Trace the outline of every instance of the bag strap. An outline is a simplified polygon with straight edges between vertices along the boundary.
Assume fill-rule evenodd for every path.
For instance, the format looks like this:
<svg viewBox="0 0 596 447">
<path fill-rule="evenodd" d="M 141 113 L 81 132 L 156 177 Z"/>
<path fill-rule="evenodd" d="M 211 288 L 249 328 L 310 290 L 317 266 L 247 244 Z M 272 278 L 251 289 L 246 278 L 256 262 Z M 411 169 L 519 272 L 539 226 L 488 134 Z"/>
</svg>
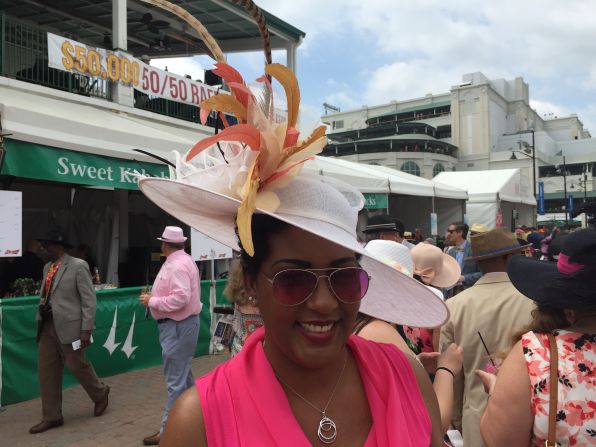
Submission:
<svg viewBox="0 0 596 447">
<path fill-rule="evenodd" d="M 550 387 L 549 394 L 550 392 L 549 407 L 549 422 L 548 437 L 545 446 L 548 447 L 557 447 L 556 438 L 556 420 L 558 400 L 558 350 L 555 337 L 552 333 L 548 333 L 548 337 L 550 348 Z"/>
</svg>

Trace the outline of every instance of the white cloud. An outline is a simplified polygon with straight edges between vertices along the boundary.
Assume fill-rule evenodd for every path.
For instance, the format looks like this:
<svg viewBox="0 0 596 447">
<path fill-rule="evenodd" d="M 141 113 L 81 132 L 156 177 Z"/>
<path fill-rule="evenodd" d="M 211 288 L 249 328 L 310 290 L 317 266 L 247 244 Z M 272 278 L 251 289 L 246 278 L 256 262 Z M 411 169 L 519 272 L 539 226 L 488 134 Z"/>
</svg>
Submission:
<svg viewBox="0 0 596 447">
<path fill-rule="evenodd" d="M 392 100 L 399 101 L 421 97 L 427 94 L 441 94 L 449 92 L 451 86 L 458 82 L 462 75 L 455 69 L 446 69 L 439 72 L 427 61 L 415 61 L 409 62 L 397 62 L 379 67 L 370 74 L 369 80 L 363 93 L 366 102 L 369 106 L 386 103 Z"/>
<path fill-rule="evenodd" d="M 200 59 L 196 57 L 185 57 L 183 58 L 176 58 L 154 59 L 151 60 L 151 65 L 164 70 L 167 66 L 168 71 L 181 76 L 190 75 L 193 80 L 203 80 L 204 69 Z"/>
</svg>

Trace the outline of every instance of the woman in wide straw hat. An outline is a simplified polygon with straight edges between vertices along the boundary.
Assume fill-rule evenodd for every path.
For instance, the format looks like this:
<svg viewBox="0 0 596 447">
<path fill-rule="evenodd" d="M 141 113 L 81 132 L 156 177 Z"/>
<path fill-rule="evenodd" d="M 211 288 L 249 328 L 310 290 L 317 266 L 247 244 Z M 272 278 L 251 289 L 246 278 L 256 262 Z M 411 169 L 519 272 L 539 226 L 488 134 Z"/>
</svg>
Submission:
<svg viewBox="0 0 596 447">
<path fill-rule="evenodd" d="M 557 262 L 546 262 L 520 256 L 511 260 L 508 265 L 508 273 L 514 286 L 522 293 L 537 303 L 537 307 L 533 314 L 533 321 L 522 333 L 501 367 L 497 378 L 489 373 L 477 372 L 484 382 L 490 398 L 481 422 L 481 432 L 487 446 L 519 445 L 548 446 L 595 445 L 596 430 L 596 230 L 581 230 L 570 234 L 565 241 Z M 557 397 L 555 410 L 549 406 L 552 395 Z M 555 367 L 552 371 L 559 379 L 551 382 L 551 365 Z M 550 390 L 554 383 L 557 389 Z M 556 345 L 556 351 L 550 351 Z"/>
<path fill-rule="evenodd" d="M 369 255 L 358 242 L 356 232 L 358 212 L 365 203 L 361 194 L 350 186 L 333 182 L 321 176 L 308 176 L 299 173 L 302 163 L 323 149 L 326 143 L 324 126 L 317 129 L 305 140 L 300 140 L 296 127 L 300 94 L 293 72 L 278 64 L 267 65 L 264 72 L 281 83 L 287 95 L 288 122 L 274 123 L 270 92 L 263 101 L 257 101 L 236 70 L 220 61 L 215 71 L 230 85 L 231 94 L 214 96 L 201 104 L 202 112 L 212 110 L 234 114 L 239 122 L 196 144 L 184 157 L 178 157 L 170 179 L 145 178 L 140 180 L 139 187 L 154 203 L 190 226 L 241 252 L 246 293 L 255 298 L 265 325 L 250 336 L 240 353 L 196 382 L 196 387 L 183 394 L 171 411 L 160 446 L 222 446 L 397 445 L 402 446 L 441 445 L 441 432 L 436 399 L 423 369 L 393 346 L 373 343 L 350 335 L 361 299 L 389 293 L 396 295 L 391 311 L 402 313 L 404 322 L 422 326 L 440 325 L 449 315 L 442 302 L 424 286 Z M 259 79 L 267 90 L 270 82 L 264 77 Z M 359 263 L 366 258 L 366 271 Z"/>
</svg>

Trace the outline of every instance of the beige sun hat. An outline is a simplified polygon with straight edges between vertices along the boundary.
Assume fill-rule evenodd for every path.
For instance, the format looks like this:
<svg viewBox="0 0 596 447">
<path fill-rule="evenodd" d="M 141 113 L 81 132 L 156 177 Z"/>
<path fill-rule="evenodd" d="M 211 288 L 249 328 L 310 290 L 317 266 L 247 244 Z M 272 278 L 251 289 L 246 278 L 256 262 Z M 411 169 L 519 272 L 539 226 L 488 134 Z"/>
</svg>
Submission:
<svg viewBox="0 0 596 447">
<path fill-rule="evenodd" d="M 439 287 L 451 287 L 457 283 L 461 275 L 461 269 L 456 259 L 445 253 L 436 246 L 429 244 L 417 244 L 411 251 L 414 267 L 414 273 L 422 278 L 424 283 Z"/>
<path fill-rule="evenodd" d="M 300 140 L 297 128 L 300 92 L 294 72 L 279 64 L 265 65 L 265 73 L 282 84 L 287 98 L 288 120 L 276 123 L 270 82 L 264 77 L 258 79 L 266 92 L 263 98 L 256 98 L 237 71 L 219 59 L 214 72 L 230 86 L 230 93 L 212 96 L 200 104 L 202 122 L 214 110 L 236 116 L 237 124 L 228 125 L 226 119 L 223 130 L 198 142 L 184 155 L 174 153 L 169 179 L 140 176 L 139 189 L 152 201 L 171 215 L 204 234 L 234 249 L 239 250 L 238 238 L 248 255 L 254 255 L 251 224 L 254 212 L 267 215 L 362 255 L 362 264 L 372 278 L 364 300 L 375 300 L 383 296 L 392 297 L 390 306 L 384 310 L 385 319 L 417 327 L 431 327 L 443 324 L 448 318 L 447 308 L 435 294 L 418 282 L 388 265 L 367 251 L 358 241 L 356 231 L 359 211 L 364 205 L 364 196 L 350 185 L 319 175 L 307 175 L 300 172 L 303 163 L 326 147 L 326 127 L 320 126 L 307 138 Z"/>
<path fill-rule="evenodd" d="M 479 223 L 474 223 L 470 228 L 470 232 L 471 234 L 484 233 L 488 231 L 489 231 L 489 229 L 486 225 Z"/>
</svg>

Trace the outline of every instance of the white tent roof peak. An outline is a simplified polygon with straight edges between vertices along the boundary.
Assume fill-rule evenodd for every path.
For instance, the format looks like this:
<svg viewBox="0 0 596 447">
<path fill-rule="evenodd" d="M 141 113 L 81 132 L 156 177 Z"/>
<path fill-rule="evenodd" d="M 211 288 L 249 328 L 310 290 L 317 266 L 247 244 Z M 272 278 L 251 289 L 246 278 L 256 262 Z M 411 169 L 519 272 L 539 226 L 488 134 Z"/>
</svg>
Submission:
<svg viewBox="0 0 596 447">
<path fill-rule="evenodd" d="M 530 181 L 519 168 L 513 169 L 474 171 L 442 172 L 437 175 L 433 180 L 453 187 L 467 189 L 469 197 L 468 203 L 474 203 L 493 202 L 500 200 L 515 203 L 523 203 L 531 205 L 536 205 L 536 201 L 532 194 L 531 189 Z"/>
</svg>

